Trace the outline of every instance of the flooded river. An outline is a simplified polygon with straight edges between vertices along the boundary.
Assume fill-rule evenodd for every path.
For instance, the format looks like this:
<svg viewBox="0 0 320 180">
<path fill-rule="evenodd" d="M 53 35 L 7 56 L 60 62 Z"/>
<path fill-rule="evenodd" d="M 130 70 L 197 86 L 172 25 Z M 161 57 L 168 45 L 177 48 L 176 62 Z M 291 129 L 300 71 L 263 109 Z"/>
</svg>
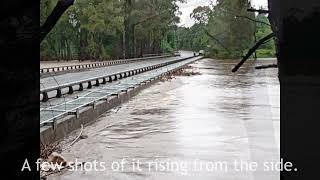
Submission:
<svg viewBox="0 0 320 180">
<path fill-rule="evenodd" d="M 248 62 L 235 74 L 230 71 L 237 61 L 204 59 L 191 65 L 200 75 L 176 77 L 172 80 L 158 83 L 143 91 L 126 103 L 117 108 L 106 113 L 96 122 L 84 128 L 83 133 L 89 137 L 79 141 L 62 153 L 68 161 L 98 162 L 97 170 L 88 170 L 68 171 L 50 177 L 49 179 L 72 179 L 76 180 L 99 179 L 132 180 L 148 179 L 153 180 L 175 180 L 179 179 L 196 180 L 275 180 L 280 179 L 279 172 L 271 170 L 271 163 L 279 161 L 279 110 L 280 92 L 277 77 L 277 69 L 254 70 L 257 64 L 271 64 L 275 62 L 268 60 L 263 60 L 256 62 Z"/>
</svg>

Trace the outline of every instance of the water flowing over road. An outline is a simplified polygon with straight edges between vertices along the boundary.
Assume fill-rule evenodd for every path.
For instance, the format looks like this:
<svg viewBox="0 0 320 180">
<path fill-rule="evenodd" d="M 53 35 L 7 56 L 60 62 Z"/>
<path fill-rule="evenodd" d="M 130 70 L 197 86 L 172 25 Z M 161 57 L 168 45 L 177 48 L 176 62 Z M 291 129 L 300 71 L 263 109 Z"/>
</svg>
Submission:
<svg viewBox="0 0 320 180">
<path fill-rule="evenodd" d="M 62 152 L 68 161 L 92 162 L 96 160 L 100 162 L 105 162 L 106 170 L 102 171 L 69 171 L 49 177 L 52 179 L 103 179 L 140 180 L 144 179 L 161 180 L 194 179 L 205 180 L 239 180 L 280 180 L 280 173 L 275 171 L 264 171 L 262 163 L 271 162 L 276 162 L 280 159 L 279 154 L 279 110 L 280 92 L 276 69 L 255 70 L 254 67 L 259 64 L 273 64 L 272 60 L 262 60 L 257 62 L 249 61 L 235 74 L 230 71 L 237 61 L 204 59 L 190 65 L 201 75 L 178 77 L 172 80 L 158 83 L 143 91 L 121 107 L 106 113 L 95 123 L 84 128 L 84 134 L 88 135 L 88 139 L 83 139 L 74 144 L 71 148 Z M 243 165 L 243 171 L 238 171 L 234 161 L 246 163 L 256 162 L 258 166 L 256 170 L 249 170 Z M 126 162 L 123 170 L 115 171 L 110 165 L 115 162 L 121 163 L 122 161 Z M 227 162 L 227 168 L 220 168 L 216 166 L 218 162 Z M 140 165 L 140 170 L 132 170 L 132 163 Z"/>
</svg>

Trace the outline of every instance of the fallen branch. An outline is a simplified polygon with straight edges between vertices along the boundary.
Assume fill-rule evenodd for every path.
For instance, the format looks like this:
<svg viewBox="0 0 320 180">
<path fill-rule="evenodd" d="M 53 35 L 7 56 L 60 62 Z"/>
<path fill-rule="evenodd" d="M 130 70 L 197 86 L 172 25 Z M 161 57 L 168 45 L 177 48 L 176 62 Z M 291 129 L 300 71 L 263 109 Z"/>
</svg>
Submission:
<svg viewBox="0 0 320 180">
<path fill-rule="evenodd" d="M 51 13 L 48 17 L 45 22 L 40 28 L 40 36 L 39 34 L 40 44 L 42 41 L 53 28 L 65 11 L 72 5 L 73 5 L 75 0 L 58 0 L 57 4 L 56 5 Z"/>
<path fill-rule="evenodd" d="M 72 146 L 76 141 L 77 143 L 77 141 L 81 136 L 83 132 L 83 124 L 81 124 L 81 130 L 79 134 L 76 139 L 72 142 L 70 143 L 69 147 Z"/>
<path fill-rule="evenodd" d="M 272 68 L 276 68 L 279 66 L 276 64 L 271 64 L 269 65 L 263 65 L 255 67 L 255 69 L 263 69 Z"/>
<path fill-rule="evenodd" d="M 236 72 L 245 62 L 260 46 L 270 39 L 274 37 L 274 33 L 270 33 L 270 34 L 261 39 L 250 49 L 249 49 L 248 53 L 244 56 L 243 57 L 241 61 L 232 69 L 232 72 Z"/>
</svg>

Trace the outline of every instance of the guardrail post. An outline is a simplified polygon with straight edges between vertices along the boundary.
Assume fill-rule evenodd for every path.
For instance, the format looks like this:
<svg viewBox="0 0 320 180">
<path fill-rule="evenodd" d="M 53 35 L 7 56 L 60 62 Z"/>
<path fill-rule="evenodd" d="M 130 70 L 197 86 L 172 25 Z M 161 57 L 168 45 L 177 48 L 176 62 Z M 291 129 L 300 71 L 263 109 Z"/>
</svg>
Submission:
<svg viewBox="0 0 320 180">
<path fill-rule="evenodd" d="M 62 94 L 61 89 L 57 89 L 57 93 L 56 97 L 59 98 L 63 95 Z"/>
<path fill-rule="evenodd" d="M 108 81 L 110 84 L 112 81 L 112 76 L 107 77 L 109 78 Z"/>
<path fill-rule="evenodd" d="M 72 94 L 74 91 L 72 86 L 69 86 L 69 89 L 68 94 Z"/>
<path fill-rule="evenodd" d="M 106 84 L 106 78 L 104 76 L 102 83 L 102 84 Z"/>
<path fill-rule="evenodd" d="M 99 79 L 96 79 L 96 81 L 95 86 L 99 86 L 100 84 Z"/>
<path fill-rule="evenodd" d="M 48 93 L 46 92 L 41 93 L 43 94 L 42 102 L 47 102 L 49 100 L 48 95 Z"/>
<path fill-rule="evenodd" d="M 88 81 L 88 87 L 86 88 L 91 89 L 92 88 L 92 84 L 91 81 Z"/>
<path fill-rule="evenodd" d="M 79 85 L 79 91 L 83 91 L 83 84 L 81 82 Z"/>
</svg>

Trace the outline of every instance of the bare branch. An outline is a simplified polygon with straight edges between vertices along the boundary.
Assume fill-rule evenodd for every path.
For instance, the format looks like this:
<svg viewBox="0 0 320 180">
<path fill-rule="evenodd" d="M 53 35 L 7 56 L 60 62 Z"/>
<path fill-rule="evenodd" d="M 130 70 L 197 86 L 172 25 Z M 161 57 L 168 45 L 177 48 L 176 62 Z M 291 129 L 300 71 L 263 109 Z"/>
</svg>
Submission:
<svg viewBox="0 0 320 180">
<path fill-rule="evenodd" d="M 214 40 L 222 47 L 229 53 L 231 53 L 229 49 L 221 42 L 214 36 L 216 35 L 211 35 L 208 31 L 207 29 L 204 29 L 205 32 L 208 36 Z"/>
<path fill-rule="evenodd" d="M 48 17 L 45 22 L 40 28 L 40 42 L 42 42 L 42 41 L 53 28 L 56 24 L 65 11 L 72 5 L 73 5 L 75 0 L 58 0 L 57 4 L 56 5 L 51 13 Z"/>
<path fill-rule="evenodd" d="M 247 11 L 252 12 L 258 12 L 260 14 L 267 14 L 271 11 L 267 10 L 259 9 L 258 9 L 251 8 L 247 9 Z"/>
<path fill-rule="evenodd" d="M 256 20 L 248 17 L 246 16 L 241 16 L 237 15 L 234 17 L 239 18 L 244 18 L 254 22 L 263 24 L 268 26 L 272 26 L 271 25 L 265 22 Z"/>
<path fill-rule="evenodd" d="M 236 72 L 244 63 L 259 47 L 267 41 L 275 36 L 274 33 L 270 33 L 270 34 L 261 39 L 250 49 L 249 50 L 248 52 L 242 59 L 232 70 L 232 72 Z"/>
</svg>

